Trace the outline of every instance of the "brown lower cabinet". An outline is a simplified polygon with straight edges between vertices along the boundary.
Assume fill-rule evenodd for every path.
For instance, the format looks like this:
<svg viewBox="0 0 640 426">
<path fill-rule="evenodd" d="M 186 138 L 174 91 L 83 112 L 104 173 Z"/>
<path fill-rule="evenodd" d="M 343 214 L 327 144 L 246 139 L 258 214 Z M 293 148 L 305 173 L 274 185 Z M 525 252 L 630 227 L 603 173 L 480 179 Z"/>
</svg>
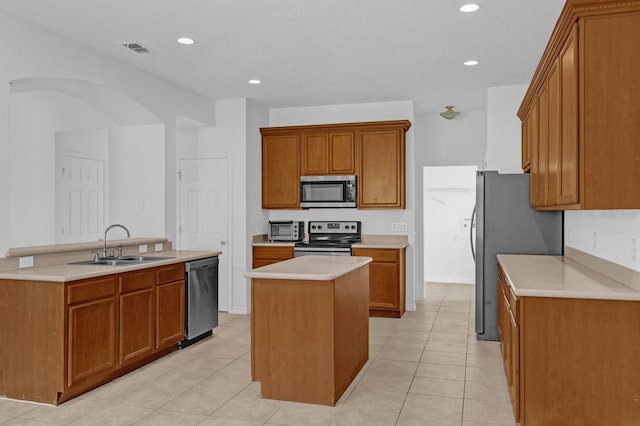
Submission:
<svg viewBox="0 0 640 426">
<path fill-rule="evenodd" d="M 184 327 L 184 262 L 170 265 L 64 283 L 58 282 L 15 280 L 0 280 L 0 320 L 3 344 L 0 349 L 0 394 L 9 398 L 46 403 L 56 405 L 81 394 L 177 349 L 177 343 L 182 340 Z"/>
<path fill-rule="evenodd" d="M 498 290 L 500 298 L 498 318 L 502 352 L 516 420 L 521 426 L 564 425 L 636 425 L 640 416 L 640 375 L 635 371 L 640 363 L 640 301 L 546 297 L 516 297 L 505 272 L 500 265 Z"/>
<path fill-rule="evenodd" d="M 391 317 L 400 318 L 405 312 L 406 263 L 405 256 L 406 249 L 354 248 L 351 253 L 355 256 L 365 256 L 370 257 L 374 260 L 370 264 L 370 284 L 369 289 L 370 305 L 370 316 L 381 317 Z"/>
<path fill-rule="evenodd" d="M 294 250 L 293 246 L 252 246 L 252 262 L 253 268 L 256 268 L 279 262 L 285 260 L 290 259 L 294 257 Z"/>
</svg>

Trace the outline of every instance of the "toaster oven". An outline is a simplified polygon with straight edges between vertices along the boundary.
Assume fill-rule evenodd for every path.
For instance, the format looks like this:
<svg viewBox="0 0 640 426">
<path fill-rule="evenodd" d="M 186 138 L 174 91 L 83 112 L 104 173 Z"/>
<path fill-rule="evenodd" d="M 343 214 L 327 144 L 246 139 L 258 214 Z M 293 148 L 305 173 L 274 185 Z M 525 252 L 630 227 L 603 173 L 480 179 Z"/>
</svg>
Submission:
<svg viewBox="0 0 640 426">
<path fill-rule="evenodd" d="M 269 221 L 268 232 L 268 239 L 271 241 L 303 241 L 305 234 L 304 221 L 290 221 Z"/>
</svg>

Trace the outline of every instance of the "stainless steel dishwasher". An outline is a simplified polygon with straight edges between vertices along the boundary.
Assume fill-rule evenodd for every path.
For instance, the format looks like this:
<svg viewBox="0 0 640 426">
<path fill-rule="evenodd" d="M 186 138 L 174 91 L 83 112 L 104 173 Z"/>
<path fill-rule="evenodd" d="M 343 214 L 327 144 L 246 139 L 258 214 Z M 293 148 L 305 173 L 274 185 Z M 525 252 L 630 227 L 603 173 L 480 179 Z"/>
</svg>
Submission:
<svg viewBox="0 0 640 426">
<path fill-rule="evenodd" d="M 211 257 L 185 263 L 185 337 L 178 347 L 184 348 L 212 334 L 212 329 L 218 325 L 218 266 L 219 262 L 218 257 Z"/>
</svg>

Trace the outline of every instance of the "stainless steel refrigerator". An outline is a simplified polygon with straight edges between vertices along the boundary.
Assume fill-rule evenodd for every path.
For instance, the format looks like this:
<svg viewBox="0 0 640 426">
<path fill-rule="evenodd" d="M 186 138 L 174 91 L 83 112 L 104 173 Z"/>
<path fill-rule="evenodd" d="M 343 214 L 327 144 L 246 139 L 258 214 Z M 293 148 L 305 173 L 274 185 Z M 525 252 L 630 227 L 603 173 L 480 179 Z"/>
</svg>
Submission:
<svg viewBox="0 0 640 426">
<path fill-rule="evenodd" d="M 499 340 L 497 325 L 498 296 L 497 291 L 497 254 L 536 254 L 563 255 L 563 211 L 536 211 L 530 207 L 530 174 L 500 174 L 494 171 L 477 172 L 475 220 L 476 330 L 478 340 Z M 472 250 L 474 245 L 472 236 Z"/>
</svg>

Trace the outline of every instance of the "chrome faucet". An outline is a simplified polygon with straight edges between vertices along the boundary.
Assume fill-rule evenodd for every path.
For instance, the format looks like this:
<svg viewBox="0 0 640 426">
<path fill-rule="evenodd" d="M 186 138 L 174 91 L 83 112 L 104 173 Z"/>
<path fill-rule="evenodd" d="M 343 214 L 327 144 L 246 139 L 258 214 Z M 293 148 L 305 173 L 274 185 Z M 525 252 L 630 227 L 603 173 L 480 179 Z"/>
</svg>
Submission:
<svg viewBox="0 0 640 426">
<path fill-rule="evenodd" d="M 107 258 L 107 235 L 108 231 L 115 227 L 117 227 L 121 228 L 126 232 L 127 236 L 127 238 L 130 238 L 130 233 L 128 229 L 124 226 L 119 224 L 113 224 L 106 228 L 104 235 L 103 247 L 103 251 L 102 252 L 103 258 Z M 119 254 L 121 254 L 121 249 L 119 249 Z"/>
</svg>

